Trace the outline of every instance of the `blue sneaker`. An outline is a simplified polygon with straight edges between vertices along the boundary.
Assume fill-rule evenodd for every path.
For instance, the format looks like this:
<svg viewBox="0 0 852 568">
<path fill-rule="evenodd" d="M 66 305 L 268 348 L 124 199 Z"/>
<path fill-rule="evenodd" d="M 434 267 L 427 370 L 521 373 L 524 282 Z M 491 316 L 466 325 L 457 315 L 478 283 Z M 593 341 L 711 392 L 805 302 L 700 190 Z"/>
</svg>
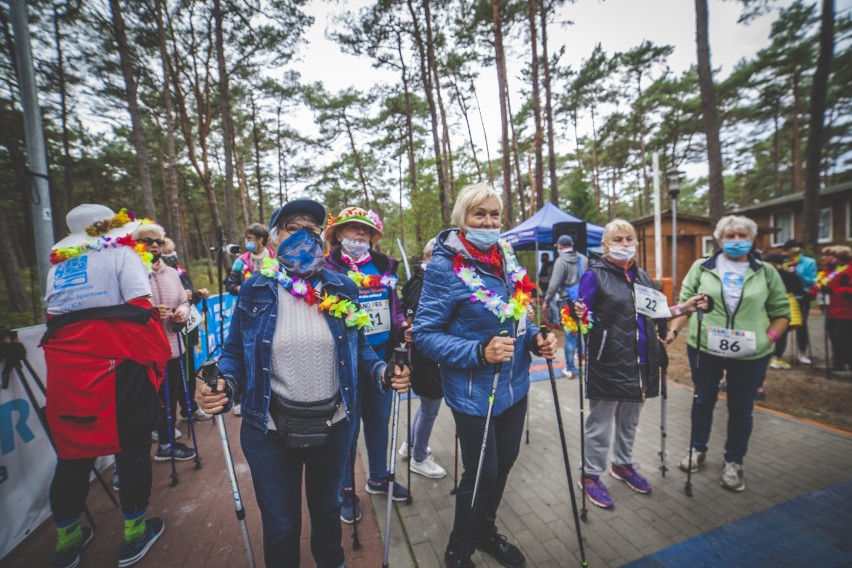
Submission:
<svg viewBox="0 0 852 568">
<path fill-rule="evenodd" d="M 120 548 L 120 555 L 118 564 L 119 568 L 130 566 L 141 560 L 147 553 L 151 547 L 163 533 L 165 528 L 164 522 L 161 518 L 153 517 L 146 519 L 146 529 L 143 536 L 130 542 L 123 541 Z"/>
<path fill-rule="evenodd" d="M 74 568 L 80 564 L 80 557 L 82 550 L 86 548 L 93 538 L 93 529 L 86 527 L 81 527 L 82 537 L 77 545 L 67 548 L 62 551 L 55 551 L 52 558 L 50 568 Z"/>
<path fill-rule="evenodd" d="M 600 480 L 598 475 L 587 475 L 578 481 L 578 485 L 585 491 L 588 498 L 592 503 L 599 507 L 606 509 L 612 509 L 614 506 L 614 502 L 608 491 L 604 485 Z"/>
<path fill-rule="evenodd" d="M 386 479 L 380 482 L 370 479 L 366 484 L 365 489 L 369 494 L 384 495 L 388 495 L 389 481 Z M 409 496 L 409 492 L 406 487 L 395 481 L 392 496 L 393 501 L 406 501 Z"/>
<path fill-rule="evenodd" d="M 359 500 L 353 489 L 344 487 L 342 492 L 340 516 L 341 521 L 348 524 L 352 524 L 362 518 L 362 513 Z"/>
<path fill-rule="evenodd" d="M 618 465 L 612 464 L 610 471 L 610 475 L 614 478 L 624 481 L 630 488 L 639 493 L 644 494 L 651 493 L 652 489 L 648 481 L 636 471 L 633 464 Z"/>
</svg>

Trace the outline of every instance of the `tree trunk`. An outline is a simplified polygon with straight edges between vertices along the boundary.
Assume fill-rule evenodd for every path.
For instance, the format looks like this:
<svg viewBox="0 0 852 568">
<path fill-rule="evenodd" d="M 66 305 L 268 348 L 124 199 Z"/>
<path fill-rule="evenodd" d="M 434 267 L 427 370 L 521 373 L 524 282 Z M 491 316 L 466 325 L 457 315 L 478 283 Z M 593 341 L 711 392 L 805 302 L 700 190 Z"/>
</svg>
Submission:
<svg viewBox="0 0 852 568">
<path fill-rule="evenodd" d="M 523 198 L 524 192 L 524 187 L 520 163 L 520 156 L 516 132 L 514 122 L 514 117 L 512 112 L 508 82 L 508 72 L 504 65 L 504 77 L 506 77 L 506 88 L 504 95 L 506 103 L 508 119 L 510 129 L 513 161 L 517 183 L 517 194 L 522 219 L 526 219 L 526 206 Z"/>
<path fill-rule="evenodd" d="M 503 224 L 504 230 L 508 230 L 514 223 L 513 198 L 511 184 L 511 174 L 509 130 L 509 121 L 506 96 L 507 92 L 507 83 L 504 51 L 503 44 L 502 17 L 500 5 L 500 0 L 492 0 L 492 25 L 495 41 L 495 58 L 498 77 L 498 86 L 502 132 L 501 144 L 502 156 L 503 202 L 504 207 Z"/>
<path fill-rule="evenodd" d="M 701 105 L 707 150 L 709 170 L 709 215 L 713 226 L 724 215 L 724 198 L 725 198 L 721 149 L 719 134 L 720 129 L 716 101 L 715 87 L 713 82 L 709 42 L 707 0 L 695 0 L 696 14 L 696 33 L 698 74 L 701 98 Z"/>
<path fill-rule="evenodd" d="M 258 196 L 258 203 L 259 223 L 264 224 L 264 206 L 263 187 L 261 174 L 260 141 L 256 112 L 256 108 L 254 96 L 250 96 L 252 116 L 251 114 L 253 139 L 255 154 L 255 168 Z"/>
<path fill-rule="evenodd" d="M 792 187 L 794 193 L 803 193 L 805 190 L 804 167 L 804 160 L 802 154 L 802 139 L 803 137 L 801 115 L 801 99 L 799 73 L 798 72 L 793 75 L 793 105 L 792 112 L 793 116 L 791 148 L 792 158 Z"/>
<path fill-rule="evenodd" d="M 430 4 L 430 0 L 423 0 L 424 16 L 426 32 L 427 61 L 434 82 L 433 86 L 436 97 L 436 101 L 441 119 L 442 135 L 442 160 L 441 165 L 444 176 L 444 184 L 443 189 L 445 202 L 450 203 L 454 202 L 454 182 L 451 145 L 449 135 L 448 123 L 444 106 L 441 88 L 439 71 L 435 54 L 431 20 L 432 20 Z"/>
<path fill-rule="evenodd" d="M 235 220 L 235 210 L 233 200 L 234 183 L 233 144 L 234 134 L 229 96 L 229 77 L 224 54 L 224 37 L 223 26 L 224 14 L 221 7 L 221 0 L 214 0 L 213 16 L 215 23 L 215 40 L 216 54 L 219 77 L 218 83 L 225 158 L 225 183 L 224 187 L 225 219 L 224 231 L 226 242 L 233 242 Z"/>
<path fill-rule="evenodd" d="M 550 186 L 550 202 L 558 206 L 559 197 L 556 166 L 554 126 L 552 108 L 552 93 L 551 84 L 550 65 L 548 53 L 547 30 L 546 22 L 548 9 L 547 6 L 547 0 L 541 0 L 540 16 L 541 20 L 541 34 L 543 69 L 543 80 L 545 91 L 545 114 L 548 145 L 548 167 Z"/>
<path fill-rule="evenodd" d="M 405 116 L 406 136 L 406 152 L 408 161 L 409 197 L 413 208 L 415 199 L 418 191 L 415 148 L 413 126 L 413 107 L 409 87 L 407 73 L 407 68 L 402 49 L 402 41 L 401 34 L 397 30 L 397 47 L 400 63 L 402 80 L 406 110 Z M 421 219 L 419 215 L 415 215 L 415 238 L 418 245 L 422 243 L 422 232 Z M 400 203 L 400 211 L 403 207 Z"/>
<path fill-rule="evenodd" d="M 59 9 L 55 4 L 53 8 L 54 40 L 56 45 L 57 67 L 57 77 L 60 101 L 60 117 L 63 154 L 63 199 L 57 199 L 58 193 L 51 191 L 52 199 L 54 233 L 58 235 L 64 234 L 66 228 L 63 222 L 65 215 L 73 206 L 73 190 L 72 173 L 73 161 L 70 154 L 70 141 L 68 125 L 67 90 L 62 39 L 60 27 L 60 18 Z"/>
<path fill-rule="evenodd" d="M 544 204 L 543 160 L 542 149 L 544 135 L 542 125 L 539 82 L 539 69 L 536 16 L 537 12 L 536 0 L 528 0 L 528 15 L 530 28 L 531 66 L 533 93 L 533 104 L 535 128 L 534 144 L 535 164 L 534 185 L 536 192 L 536 210 L 541 209 Z"/>
<path fill-rule="evenodd" d="M 344 108 L 342 111 L 342 116 L 346 129 L 347 134 L 350 144 L 350 149 L 352 153 L 354 163 L 363 194 L 364 199 L 367 209 L 373 209 L 367 184 L 361 161 L 360 155 L 357 148 L 349 119 Z"/>
<path fill-rule="evenodd" d="M 482 169 L 478 158 L 475 144 L 473 139 L 467 105 L 465 100 L 458 85 L 458 77 L 454 76 L 451 76 L 451 83 L 460 107 L 466 126 L 468 134 L 468 139 L 470 146 L 474 163 L 476 167 L 478 181 L 482 182 Z"/>
<path fill-rule="evenodd" d="M 281 130 L 281 115 L 282 105 L 280 99 L 277 106 L 277 119 L 276 142 L 278 169 L 278 187 L 279 207 L 284 206 L 284 186 L 285 168 L 283 165 L 283 156 Z"/>
<path fill-rule="evenodd" d="M 240 225 L 245 228 L 251 221 L 251 217 L 249 213 L 248 179 L 246 174 L 244 161 L 241 154 L 238 150 L 238 146 L 235 139 L 232 142 L 232 147 L 234 150 L 234 159 L 237 181 L 237 191 L 240 207 Z"/>
<path fill-rule="evenodd" d="M 820 174 L 824 141 L 824 119 L 830 71 L 833 57 L 834 22 L 834 0 L 822 0 L 820 33 L 819 34 L 819 53 L 811 91 L 809 133 L 806 150 L 806 183 L 804 201 L 804 242 L 813 252 L 817 248 L 818 238 Z"/>
<path fill-rule="evenodd" d="M 21 271 L 15 259 L 14 248 L 11 237 L 15 232 L 9 223 L 8 214 L 5 208 L 0 208 L 0 270 L 2 270 L 9 306 L 13 312 L 27 312 L 31 308 L 25 289 Z"/>
<path fill-rule="evenodd" d="M 488 142 L 488 138 L 481 107 L 475 87 L 472 84 L 472 90 L 475 99 L 483 133 L 483 137 L 485 144 L 489 183 L 490 185 L 494 186 L 494 175 L 493 164 L 490 155 L 490 147 Z"/>
<path fill-rule="evenodd" d="M 168 218 L 170 223 L 169 232 L 172 236 L 181 254 L 187 257 L 191 254 L 189 248 L 189 243 L 183 226 L 177 172 L 175 137 L 174 112 L 171 89 L 171 63 L 168 57 L 166 37 L 162 13 L 164 0 L 155 0 L 155 5 L 160 55 L 163 68 L 163 86 L 164 108 L 166 120 L 167 148 L 166 148 L 167 178 L 165 188 Z"/>
<path fill-rule="evenodd" d="M 150 218 L 156 218 L 156 212 L 143 129 L 137 98 L 137 86 L 133 75 L 132 60 L 122 13 L 118 0 L 109 0 L 112 17 L 113 28 L 120 59 L 120 65 L 125 84 L 125 95 L 128 105 L 132 128 L 132 139 L 142 195 L 142 202 L 143 213 Z"/>
</svg>

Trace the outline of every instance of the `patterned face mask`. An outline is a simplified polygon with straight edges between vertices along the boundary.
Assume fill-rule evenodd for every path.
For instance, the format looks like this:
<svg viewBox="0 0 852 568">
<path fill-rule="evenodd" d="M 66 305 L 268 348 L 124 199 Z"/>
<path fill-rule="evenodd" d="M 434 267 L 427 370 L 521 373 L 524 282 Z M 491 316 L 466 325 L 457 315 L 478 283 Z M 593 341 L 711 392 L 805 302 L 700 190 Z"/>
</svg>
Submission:
<svg viewBox="0 0 852 568">
<path fill-rule="evenodd" d="M 305 229 L 301 229 L 292 234 L 279 245 L 277 252 L 277 259 L 287 272 L 298 276 L 303 279 L 313 279 L 321 270 L 324 261 L 323 254 L 324 247 L 319 237 Z"/>
</svg>

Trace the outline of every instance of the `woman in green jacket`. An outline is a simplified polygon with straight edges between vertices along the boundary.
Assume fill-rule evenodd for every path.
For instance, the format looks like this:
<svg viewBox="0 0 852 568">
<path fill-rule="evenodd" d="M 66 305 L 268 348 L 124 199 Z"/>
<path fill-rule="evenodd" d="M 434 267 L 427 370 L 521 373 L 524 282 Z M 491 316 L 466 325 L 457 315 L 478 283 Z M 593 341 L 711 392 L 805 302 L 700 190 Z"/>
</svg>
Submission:
<svg viewBox="0 0 852 568">
<path fill-rule="evenodd" d="M 743 463 L 753 425 L 753 411 L 755 396 L 765 374 L 774 344 L 787 330 L 790 316 L 790 306 L 782 280 L 774 268 L 758 260 L 751 251 L 757 232 L 757 223 L 743 216 L 725 216 L 718 223 L 713 234 L 722 249 L 708 259 L 700 259 L 692 265 L 682 285 L 680 301 L 684 302 L 696 294 L 704 294 L 713 299 L 712 309 L 704 316 L 699 345 L 697 318 L 689 320 L 688 352 L 696 394 L 693 407 L 694 433 L 691 442 L 694 451 L 691 464 L 688 456 L 678 464 L 682 470 L 698 471 L 706 460 L 714 410 L 722 377 L 727 374 L 728 423 L 723 472 L 720 482 L 723 488 L 735 491 L 745 490 Z M 686 320 L 682 318 L 674 321 L 671 334 L 677 335 Z M 700 348 L 700 365 L 696 365 Z"/>
</svg>

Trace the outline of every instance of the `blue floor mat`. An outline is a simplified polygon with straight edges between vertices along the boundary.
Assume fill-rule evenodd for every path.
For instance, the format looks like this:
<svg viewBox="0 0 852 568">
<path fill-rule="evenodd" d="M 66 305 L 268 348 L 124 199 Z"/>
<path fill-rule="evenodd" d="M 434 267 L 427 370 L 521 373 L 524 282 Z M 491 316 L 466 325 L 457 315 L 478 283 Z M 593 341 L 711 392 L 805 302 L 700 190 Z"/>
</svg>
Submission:
<svg viewBox="0 0 852 568">
<path fill-rule="evenodd" d="M 806 567 L 835 568 L 852 566 L 852 479 L 786 502 L 718 528 L 625 565 L 630 568 L 707 567 L 734 566 L 753 567 Z"/>
</svg>

